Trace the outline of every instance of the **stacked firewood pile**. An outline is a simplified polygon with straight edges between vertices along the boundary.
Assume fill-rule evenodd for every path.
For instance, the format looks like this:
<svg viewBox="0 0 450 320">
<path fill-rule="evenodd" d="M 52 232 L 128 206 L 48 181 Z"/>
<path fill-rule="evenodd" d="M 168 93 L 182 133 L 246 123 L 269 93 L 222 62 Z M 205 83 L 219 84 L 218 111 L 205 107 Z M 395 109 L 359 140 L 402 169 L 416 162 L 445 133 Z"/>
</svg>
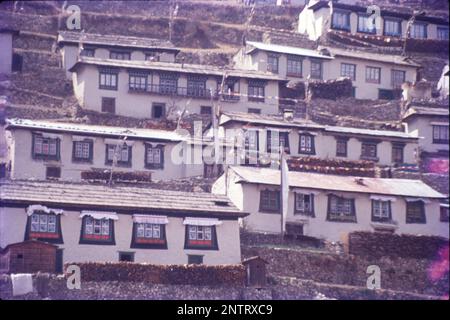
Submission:
<svg viewBox="0 0 450 320">
<path fill-rule="evenodd" d="M 296 157 L 288 160 L 289 169 L 293 171 L 312 172 L 327 174 L 333 174 L 351 176 L 376 177 L 376 167 L 374 163 L 369 161 L 354 161 L 334 159 L 323 159 L 312 157 Z"/>
<path fill-rule="evenodd" d="M 111 170 L 93 170 L 91 171 L 82 171 L 81 176 L 82 180 L 85 180 L 95 182 L 108 182 L 111 178 L 111 181 L 116 182 L 124 182 L 143 183 L 147 183 L 151 182 L 151 172 L 142 172 L 136 171 L 132 172 L 118 171 L 113 171 L 111 175 Z"/>
<path fill-rule="evenodd" d="M 183 285 L 205 285 L 209 286 L 214 285 L 233 285 L 242 286 L 245 284 L 246 274 L 245 268 L 242 264 L 230 265 L 198 265 L 194 264 L 190 265 L 167 265 L 145 264 L 121 262 L 117 263 L 100 263 L 89 262 L 85 263 L 75 263 L 81 270 L 82 281 L 111 281 L 140 282 L 158 284 Z M 72 264 L 68 263 L 65 267 Z"/>
<path fill-rule="evenodd" d="M 318 98 L 328 99 L 335 100 L 342 97 L 348 97 L 352 96 L 352 81 L 348 78 L 341 78 L 334 80 L 318 81 L 310 82 L 308 86 L 308 96 L 313 99 Z"/>
</svg>

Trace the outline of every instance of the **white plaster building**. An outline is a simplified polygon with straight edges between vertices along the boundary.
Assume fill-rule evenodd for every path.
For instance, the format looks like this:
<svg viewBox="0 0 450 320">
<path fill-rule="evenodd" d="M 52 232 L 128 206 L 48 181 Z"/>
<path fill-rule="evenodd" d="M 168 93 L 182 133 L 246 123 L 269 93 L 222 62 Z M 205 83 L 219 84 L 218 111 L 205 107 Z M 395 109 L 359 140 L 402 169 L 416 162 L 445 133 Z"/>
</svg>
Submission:
<svg viewBox="0 0 450 320">
<path fill-rule="evenodd" d="M 171 42 L 159 39 L 145 38 L 128 36 L 95 34 L 89 33 L 69 31 L 59 31 L 57 42 L 62 58 L 62 64 L 69 79 L 73 76 L 69 70 L 82 55 L 102 59 L 132 60 L 147 61 L 174 62 L 179 50 L 175 48 Z"/>
<path fill-rule="evenodd" d="M 286 232 L 333 241 L 342 241 L 350 231 L 375 231 L 394 232 L 398 234 L 417 234 L 449 237 L 448 217 L 441 217 L 440 200 L 447 198 L 419 180 L 350 177 L 300 172 L 289 172 L 289 185 L 290 189 L 286 222 Z M 241 210 L 251 214 L 243 220 L 243 227 L 250 231 L 257 232 L 280 233 L 281 227 L 280 198 L 280 171 L 266 168 L 238 167 L 230 167 L 216 182 L 213 188 L 213 193 L 226 195 Z"/>
<path fill-rule="evenodd" d="M 5 247 L 10 244 L 32 239 L 53 243 L 58 246 L 57 265 L 70 262 L 111 262 L 124 261 L 145 262 L 153 264 L 172 264 L 203 263 L 208 265 L 227 264 L 237 264 L 241 262 L 238 218 L 245 216 L 226 197 L 203 193 L 190 193 L 151 189 L 144 187 L 112 185 L 114 186 L 55 182 L 8 181 L 0 184 L 0 247 Z"/>
<path fill-rule="evenodd" d="M 11 169 L 9 175 L 11 179 L 35 179 L 39 180 L 54 179 L 69 181 L 81 181 L 83 173 L 95 171 L 100 172 L 113 170 L 117 174 L 122 172 L 140 174 L 151 177 L 152 181 L 203 175 L 203 163 L 193 164 L 183 158 L 191 156 L 189 149 L 194 147 L 190 143 L 190 136 L 172 131 L 149 129 L 135 129 L 35 120 L 9 119 L 6 126 L 6 139 L 8 146 L 8 159 Z M 114 154 L 117 154 L 117 161 L 113 168 Z"/>
<path fill-rule="evenodd" d="M 286 119 L 282 116 L 270 115 L 261 115 L 237 113 L 222 113 L 220 120 L 219 136 L 228 140 L 233 140 L 236 130 L 242 130 L 244 135 L 241 139 L 248 153 L 257 155 L 263 159 L 270 149 L 277 148 L 280 144 L 284 146 L 287 153 L 294 157 L 316 157 L 322 159 L 360 160 L 371 161 L 382 166 L 398 166 L 404 164 L 417 164 L 418 143 L 419 139 L 415 134 L 398 131 L 377 130 L 323 125 L 302 119 Z M 278 151 L 270 150 L 272 159 L 277 160 L 279 156 Z"/>
<path fill-rule="evenodd" d="M 278 113 L 279 99 L 279 83 L 285 80 L 277 75 L 266 72 L 247 70 L 228 69 L 212 66 L 161 62 L 100 59 L 89 57 L 82 57 L 70 70 L 73 74 L 73 85 L 75 95 L 81 107 L 90 110 L 140 118 L 171 118 L 178 112 L 185 110 L 190 113 L 205 114 L 212 114 L 213 104 L 219 104 L 221 109 L 227 111 L 256 112 L 268 114 Z M 220 91 L 223 83 L 223 94 Z"/>
<path fill-rule="evenodd" d="M 407 25 L 408 21 L 411 17 L 412 10 L 408 8 L 403 13 L 392 9 L 387 9 L 381 8 L 379 19 L 379 28 L 375 28 L 369 29 L 366 22 L 368 18 L 367 10 L 369 6 L 364 6 L 331 1 L 311 0 L 299 15 L 298 31 L 299 33 L 308 35 L 309 39 L 316 40 L 331 30 L 343 32 L 347 32 L 350 34 L 361 34 L 369 36 L 385 36 L 403 38 L 406 36 Z M 429 16 L 425 14 L 416 16 L 415 22 L 412 26 L 410 32 L 410 37 L 418 39 L 429 39 L 449 41 L 449 31 L 448 20 L 438 17 Z"/>
<path fill-rule="evenodd" d="M 349 77 L 353 83 L 353 95 L 358 99 L 394 99 L 400 95 L 402 84 L 407 81 L 412 82 L 416 81 L 417 69 L 421 66 L 407 58 L 397 55 L 380 54 L 349 50 L 332 47 L 325 47 L 321 46 L 316 50 L 248 41 L 245 46 L 232 58 L 237 68 L 270 72 L 278 75 L 288 80 L 311 81 L 318 81 L 336 79 L 343 77 Z"/>
</svg>

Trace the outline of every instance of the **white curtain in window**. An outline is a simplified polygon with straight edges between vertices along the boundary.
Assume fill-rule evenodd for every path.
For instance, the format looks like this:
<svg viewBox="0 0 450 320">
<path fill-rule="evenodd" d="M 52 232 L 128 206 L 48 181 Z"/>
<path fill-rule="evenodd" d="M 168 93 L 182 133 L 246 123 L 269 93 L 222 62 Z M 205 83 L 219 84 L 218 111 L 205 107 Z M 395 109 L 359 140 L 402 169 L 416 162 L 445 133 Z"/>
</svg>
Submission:
<svg viewBox="0 0 450 320">
<path fill-rule="evenodd" d="M 184 225 L 188 225 L 205 226 L 211 226 L 220 225 L 222 222 L 215 218 L 200 218 L 190 217 L 186 217 L 183 222 Z"/>
<path fill-rule="evenodd" d="M 394 197 L 381 196 L 375 195 L 371 195 L 370 198 L 371 200 L 384 201 L 389 201 L 393 202 L 396 201 L 396 198 Z"/>
<path fill-rule="evenodd" d="M 133 217 L 133 222 L 138 223 L 157 224 L 167 224 L 169 223 L 168 218 L 167 216 L 160 216 L 148 215 L 144 215 L 134 214 Z"/>
<path fill-rule="evenodd" d="M 405 197 L 405 201 L 408 202 L 412 202 L 421 201 L 425 203 L 429 203 L 432 202 L 428 199 L 424 198 L 417 198 L 409 197 Z"/>
<path fill-rule="evenodd" d="M 95 142 L 95 138 L 94 137 L 86 136 L 79 136 L 73 135 L 72 137 L 72 141 L 77 141 L 75 142 L 81 141 L 85 141 L 87 139 L 94 140 Z"/>
<path fill-rule="evenodd" d="M 59 134 L 55 134 L 46 132 L 35 132 L 41 135 L 43 136 L 41 137 L 52 139 L 58 139 L 62 140 L 63 136 Z"/>
<path fill-rule="evenodd" d="M 82 218 L 85 216 L 90 216 L 95 219 L 106 219 L 117 220 L 119 219 L 117 214 L 114 212 L 107 212 L 95 211 L 91 211 L 83 210 L 81 213 L 80 218 Z"/>
<path fill-rule="evenodd" d="M 125 140 L 125 141 L 122 139 L 111 139 L 105 138 L 104 141 L 105 144 L 116 145 L 123 145 L 124 141 L 127 146 L 132 146 L 134 143 L 134 141 Z"/>
<path fill-rule="evenodd" d="M 63 214 L 64 212 L 64 210 L 63 209 L 59 209 L 49 208 L 45 206 L 41 205 L 30 205 L 27 209 L 27 215 L 30 216 L 36 211 L 42 211 L 46 213 L 52 213 L 56 215 Z"/>
</svg>

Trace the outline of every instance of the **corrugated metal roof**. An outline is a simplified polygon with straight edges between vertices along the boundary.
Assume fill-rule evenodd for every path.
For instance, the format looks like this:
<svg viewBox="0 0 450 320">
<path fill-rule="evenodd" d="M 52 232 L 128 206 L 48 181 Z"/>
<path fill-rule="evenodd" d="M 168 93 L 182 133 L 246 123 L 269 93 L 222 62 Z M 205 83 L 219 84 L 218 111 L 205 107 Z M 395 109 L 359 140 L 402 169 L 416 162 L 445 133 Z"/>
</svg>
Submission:
<svg viewBox="0 0 450 320">
<path fill-rule="evenodd" d="M 420 138 L 419 137 L 409 133 L 398 131 L 392 131 L 378 130 L 358 128 L 345 127 L 335 126 L 326 126 L 324 130 L 328 132 L 341 133 L 345 133 L 361 135 L 376 136 L 394 138 L 416 139 Z"/>
<path fill-rule="evenodd" d="M 320 46 L 319 49 L 326 49 L 330 52 L 332 56 L 336 56 L 347 57 L 356 59 L 367 60 L 385 63 L 400 65 L 414 67 L 420 67 L 420 64 L 414 62 L 404 57 L 399 55 L 385 54 L 372 53 L 364 51 L 356 50 L 348 50 L 340 48 L 332 47 L 325 47 Z"/>
<path fill-rule="evenodd" d="M 184 141 L 186 138 L 175 132 L 162 130 L 138 128 L 132 128 L 104 126 L 70 123 L 52 121 L 40 120 L 16 119 L 8 119 L 6 129 L 19 128 L 27 129 L 48 131 L 65 132 L 79 134 L 86 134 L 106 136 L 127 136 L 128 138 L 149 139 L 154 139 L 172 141 Z"/>
<path fill-rule="evenodd" d="M 69 43 L 78 44 L 82 37 L 83 44 L 99 45 L 104 46 L 111 46 L 128 47 L 144 49 L 154 49 L 156 48 L 179 52 L 170 41 L 158 39 L 128 36 L 119 35 L 86 33 L 70 31 L 60 31 L 57 40 L 59 44 Z"/>
<path fill-rule="evenodd" d="M 228 216 L 232 217 L 245 216 L 246 214 L 239 211 L 226 196 L 200 192 L 186 192 L 151 189 L 145 186 L 139 187 L 135 186 L 115 185 L 111 186 L 80 183 L 56 182 L 21 180 L 7 181 L 0 184 L 0 199 L 4 204 L 11 203 L 23 203 L 30 204 L 37 203 L 55 206 L 81 207 L 85 209 L 99 209 L 105 211 L 114 211 L 121 210 L 142 212 L 163 211 L 169 215 L 181 212 L 188 214 L 200 214 L 204 216 Z"/>
<path fill-rule="evenodd" d="M 322 129 L 325 127 L 323 125 L 317 124 L 309 120 L 302 119 L 284 120 L 282 115 L 269 115 L 250 113 L 228 112 L 222 112 L 219 123 L 222 125 L 231 121 L 244 122 L 256 124 L 268 125 L 284 127 L 292 128 L 294 127 L 303 128 L 307 128 Z"/>
<path fill-rule="evenodd" d="M 410 117 L 414 115 L 436 116 L 449 117 L 449 109 L 447 108 L 440 108 L 420 107 L 416 107 L 412 106 L 414 107 L 409 108 L 403 117 L 403 119 L 409 118 Z"/>
<path fill-rule="evenodd" d="M 418 139 L 418 137 L 408 133 L 397 131 L 376 130 L 347 127 L 321 125 L 307 120 L 302 119 L 284 120 L 282 116 L 274 115 L 267 115 L 243 113 L 223 112 L 219 122 L 222 125 L 228 122 L 233 121 L 244 122 L 248 123 L 291 128 L 302 128 L 322 130 L 334 133 L 343 133 L 367 136 L 396 138 L 409 139 Z"/>
<path fill-rule="evenodd" d="M 372 178 L 366 177 L 362 178 L 347 176 L 332 175 L 313 173 L 291 171 L 289 174 L 289 185 L 293 187 L 341 192 L 365 193 L 369 194 L 390 195 L 409 197 L 417 197 L 445 199 L 446 196 L 436 191 L 420 180 L 402 179 Z M 230 168 L 241 178 L 237 182 L 254 184 L 275 185 L 280 185 L 280 171 L 276 169 L 236 166 Z M 356 179 L 362 179 L 363 184 L 356 183 Z"/>
<path fill-rule="evenodd" d="M 72 66 L 69 71 L 75 72 L 79 65 L 86 64 L 101 66 L 116 67 L 150 70 L 158 70 L 205 75 L 212 75 L 222 77 L 225 72 L 227 76 L 235 77 L 248 78 L 264 79 L 278 81 L 285 81 L 285 79 L 279 76 L 266 72 L 251 70 L 227 69 L 209 65 L 182 64 L 178 63 L 155 62 L 149 61 L 125 60 L 103 59 L 88 57 L 81 57 L 81 59 Z"/>
<path fill-rule="evenodd" d="M 326 59 L 333 59 L 333 57 L 328 56 L 324 55 L 319 52 L 315 50 L 308 49 L 288 46 L 273 44 L 260 43 L 260 42 L 247 41 L 246 44 L 254 47 L 246 52 L 249 53 L 256 49 L 266 51 L 281 53 L 285 53 L 285 54 L 302 56 L 315 58 Z"/>
</svg>

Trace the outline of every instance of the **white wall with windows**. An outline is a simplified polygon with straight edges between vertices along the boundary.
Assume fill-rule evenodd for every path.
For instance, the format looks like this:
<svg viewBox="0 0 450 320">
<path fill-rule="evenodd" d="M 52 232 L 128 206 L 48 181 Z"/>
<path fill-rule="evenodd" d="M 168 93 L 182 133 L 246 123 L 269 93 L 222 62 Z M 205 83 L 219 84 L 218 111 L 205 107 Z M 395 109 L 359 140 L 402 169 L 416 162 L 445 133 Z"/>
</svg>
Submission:
<svg viewBox="0 0 450 320">
<path fill-rule="evenodd" d="M 289 149 L 287 153 L 292 156 L 310 156 L 325 159 L 331 159 L 336 158 L 350 160 L 367 160 L 374 161 L 380 165 L 390 166 L 401 163 L 413 164 L 417 163 L 416 153 L 418 149 L 418 139 L 411 137 L 411 139 L 381 137 L 374 135 L 362 135 L 327 132 L 307 128 L 303 129 L 294 127 L 282 129 L 272 128 L 273 132 L 271 139 L 285 139 L 286 134 L 288 138 Z M 254 130 L 248 130 L 248 132 L 254 132 L 253 136 L 256 142 L 249 146 L 249 149 L 256 151 L 256 144 L 258 147 L 257 151 L 264 154 L 268 151 L 267 134 L 271 128 L 265 126 L 254 124 Z M 242 125 L 238 123 L 227 123 L 222 126 L 223 129 L 222 134 L 227 134 L 227 130 L 230 130 L 228 135 L 233 134 L 233 130 L 243 129 Z M 395 147 L 401 147 L 400 157 L 395 158 L 396 152 Z M 366 148 L 362 146 L 369 140 L 371 148 Z M 278 157 L 278 153 L 274 152 L 272 156 L 274 159 Z M 284 145 L 286 145 L 284 141 L 279 141 Z M 228 139 L 232 138 L 227 136 Z"/>
<path fill-rule="evenodd" d="M 154 114 L 152 110 L 154 104 L 161 104 L 165 106 L 166 117 L 176 117 L 176 113 L 185 109 L 190 113 L 201 113 L 201 106 L 211 106 L 219 102 L 210 98 L 210 88 L 215 94 L 219 88 L 221 79 L 216 77 L 208 76 L 201 76 L 202 81 L 190 79 L 183 73 L 168 73 L 161 71 L 147 72 L 145 76 L 138 77 L 124 69 L 117 70 L 111 86 L 104 86 L 97 66 L 91 65 L 85 65 L 80 67 L 74 75 L 73 85 L 75 94 L 81 106 L 86 109 L 102 112 L 102 98 L 115 98 L 115 114 L 140 118 L 151 118 Z M 223 111 L 247 112 L 249 108 L 259 109 L 263 114 L 273 114 L 278 113 L 278 100 L 273 97 L 278 97 L 278 81 L 272 80 L 259 79 L 264 85 L 264 99 L 252 99 L 249 87 L 250 80 L 243 78 L 238 78 L 230 98 L 219 101 Z"/>
<path fill-rule="evenodd" d="M 48 168 L 60 168 L 60 180 L 81 181 L 81 172 L 96 169 L 108 170 L 112 168 L 112 161 L 118 144 L 123 145 L 119 140 L 96 136 L 86 136 L 74 135 L 70 133 L 35 135 L 30 130 L 16 129 L 7 132 L 7 142 L 9 146 L 9 159 L 11 163 L 11 179 L 32 179 L 45 180 L 48 173 Z M 151 173 L 152 180 L 163 180 L 201 175 L 203 174 L 203 164 L 178 164 L 172 161 L 172 151 L 178 147 L 181 151 L 182 146 L 177 146 L 178 142 L 133 140 L 128 139 L 126 145 L 117 149 L 118 159 L 117 164 L 113 170 L 117 172 L 144 172 Z M 189 154 L 185 152 L 179 154 L 180 159 Z"/>
<path fill-rule="evenodd" d="M 304 235 L 334 241 L 341 241 L 348 232 L 361 231 L 389 230 L 398 234 L 412 234 L 435 235 L 449 238 L 449 228 L 448 221 L 441 221 L 439 199 L 424 199 L 417 204 L 413 202 L 407 211 L 409 198 L 397 196 L 383 196 L 360 193 L 338 192 L 326 190 L 317 190 L 301 188 L 291 188 L 289 196 L 287 222 L 302 225 Z M 240 209 L 251 214 L 243 219 L 243 225 L 247 230 L 257 232 L 280 233 L 281 227 L 281 214 L 279 210 L 275 212 L 261 208 L 261 197 L 267 190 L 278 192 L 279 186 L 242 183 L 232 170 L 228 170 L 228 186 L 224 187 L 225 179 L 219 179 L 213 187 L 213 193 L 223 194 L 226 189 L 228 198 Z M 302 206 L 296 198 L 296 194 L 309 195 L 313 211 L 300 211 Z M 277 201 L 279 209 L 279 200 Z"/>
<path fill-rule="evenodd" d="M 126 214 L 111 212 L 74 211 L 66 210 L 56 216 L 52 214 L 40 214 L 45 218 L 38 220 L 43 223 L 36 224 L 39 215 L 27 216 L 27 208 L 22 208 L 2 206 L 0 210 L 0 223 L 3 227 L 0 237 L 0 247 L 5 247 L 10 244 L 24 241 L 24 236 L 39 229 L 40 234 L 33 237 L 40 237 L 56 244 L 63 254 L 63 263 L 72 262 L 119 262 L 119 252 L 132 253 L 135 262 L 159 264 L 188 264 L 188 255 L 202 256 L 203 263 L 208 265 L 227 264 L 236 264 L 241 262 L 239 231 L 239 225 L 237 220 L 211 219 L 209 226 L 195 226 L 196 230 L 195 238 L 190 226 L 185 224 L 186 217 L 142 215 L 140 219 L 151 219 L 156 227 L 152 229 L 146 228 L 140 243 L 135 239 L 141 231 L 132 213 Z M 165 247 L 154 246 L 155 240 L 164 239 Z M 196 240 L 197 244 L 188 244 L 189 238 Z M 55 241 L 59 228 L 61 239 Z M 213 241 L 215 245 L 209 246 L 209 239 Z M 29 218 L 32 222 L 30 227 L 27 223 Z M 210 218 L 201 218 L 203 223 Z M 110 236 L 115 240 L 110 242 Z M 160 230 L 165 230 L 163 235 Z"/>
</svg>

